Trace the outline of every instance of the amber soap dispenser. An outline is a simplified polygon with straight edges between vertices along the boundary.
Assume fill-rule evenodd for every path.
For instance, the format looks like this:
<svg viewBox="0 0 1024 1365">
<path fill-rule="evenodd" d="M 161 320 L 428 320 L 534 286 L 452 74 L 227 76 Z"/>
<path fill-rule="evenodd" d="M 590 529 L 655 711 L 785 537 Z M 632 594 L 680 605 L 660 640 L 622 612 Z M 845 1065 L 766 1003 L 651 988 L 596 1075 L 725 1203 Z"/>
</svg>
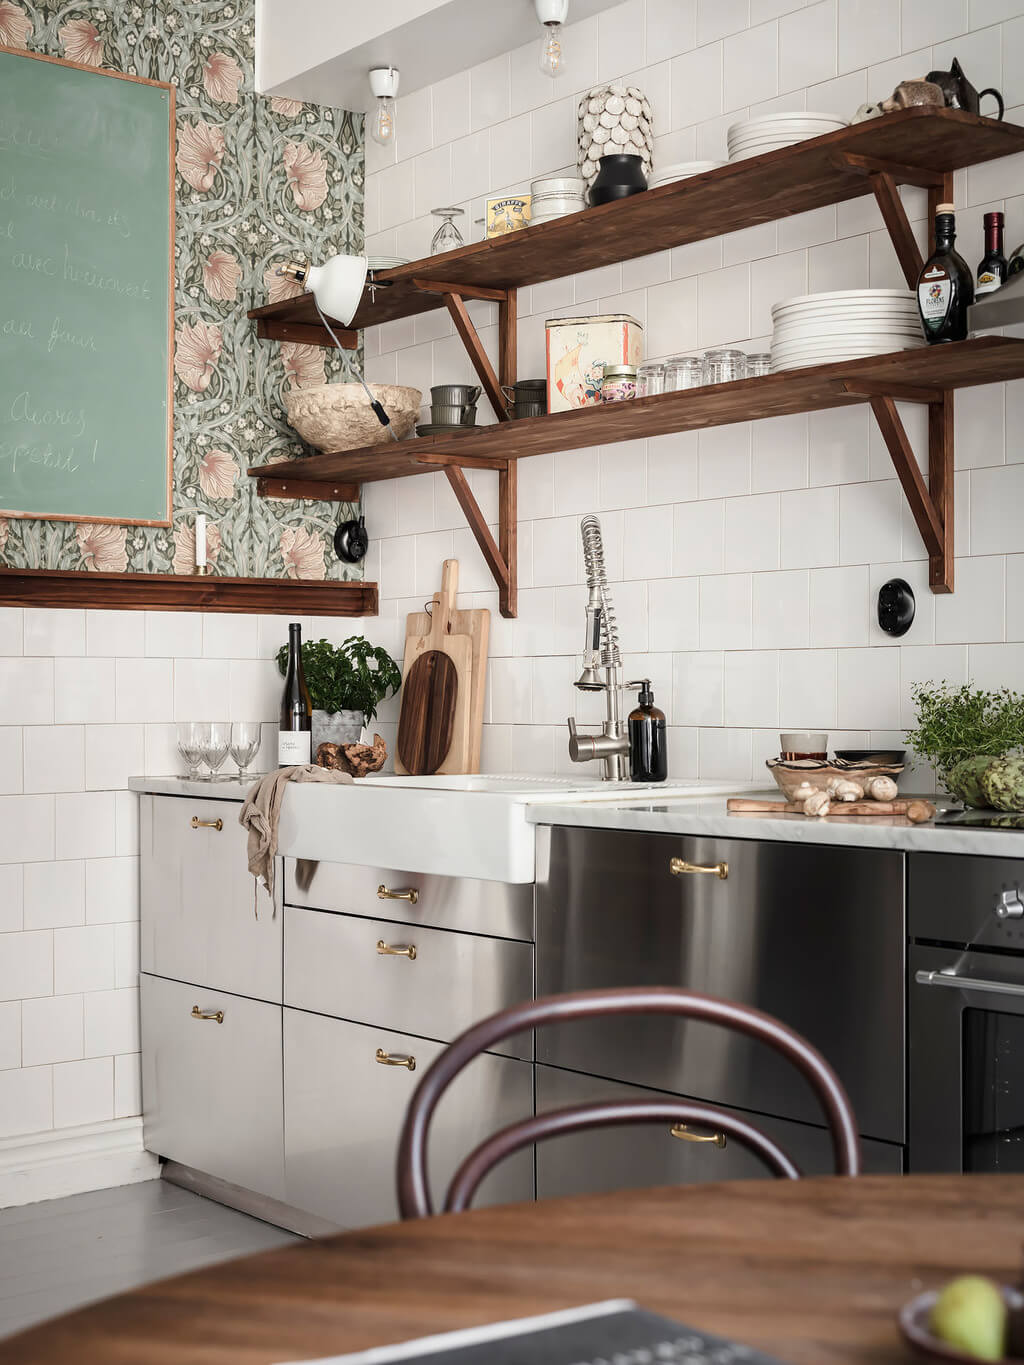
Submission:
<svg viewBox="0 0 1024 1365">
<path fill-rule="evenodd" d="M 666 718 L 663 712 L 654 705 L 654 696 L 649 678 L 628 684 L 640 687 L 638 704 L 628 717 L 628 732 L 630 748 L 630 780 L 637 782 L 656 782 L 665 781 L 667 777 L 667 745 Z"/>
</svg>

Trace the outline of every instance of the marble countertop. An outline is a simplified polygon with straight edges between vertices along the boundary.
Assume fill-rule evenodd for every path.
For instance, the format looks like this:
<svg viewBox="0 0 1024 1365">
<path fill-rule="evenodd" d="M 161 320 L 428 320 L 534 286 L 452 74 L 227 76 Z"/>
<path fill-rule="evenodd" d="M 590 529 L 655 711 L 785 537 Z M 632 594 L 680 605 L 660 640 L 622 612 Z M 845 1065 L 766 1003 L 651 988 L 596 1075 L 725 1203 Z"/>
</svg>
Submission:
<svg viewBox="0 0 1024 1365">
<path fill-rule="evenodd" d="M 690 797 L 661 800 L 553 802 L 530 804 L 525 809 L 528 824 L 648 832 L 682 836 L 749 839 L 975 855 L 1024 859 L 1024 831 L 911 824 L 903 818 L 873 817 L 828 817 L 816 820 L 800 815 L 749 815 L 728 813 L 725 797 Z M 242 803 L 258 773 L 241 782 L 234 778 L 210 782 L 175 776 L 137 777 L 130 779 L 129 787 L 136 792 Z M 743 795 L 779 799 L 777 790 L 743 791 Z M 303 788 L 304 794 L 321 788 Z"/>
</svg>

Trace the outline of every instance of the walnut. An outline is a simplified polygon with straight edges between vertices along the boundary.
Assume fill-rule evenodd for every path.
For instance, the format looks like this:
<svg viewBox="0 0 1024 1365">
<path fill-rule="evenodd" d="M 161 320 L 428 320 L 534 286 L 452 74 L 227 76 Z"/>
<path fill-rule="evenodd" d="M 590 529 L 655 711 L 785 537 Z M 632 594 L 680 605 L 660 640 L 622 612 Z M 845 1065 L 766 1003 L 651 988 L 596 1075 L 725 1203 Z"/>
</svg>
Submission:
<svg viewBox="0 0 1024 1365">
<path fill-rule="evenodd" d="M 337 745 L 326 741 L 318 746 L 316 761 L 319 766 L 346 772 L 357 778 L 363 777 L 382 768 L 387 757 L 386 745 L 380 734 L 374 734 L 374 745 L 350 744 Z"/>
</svg>

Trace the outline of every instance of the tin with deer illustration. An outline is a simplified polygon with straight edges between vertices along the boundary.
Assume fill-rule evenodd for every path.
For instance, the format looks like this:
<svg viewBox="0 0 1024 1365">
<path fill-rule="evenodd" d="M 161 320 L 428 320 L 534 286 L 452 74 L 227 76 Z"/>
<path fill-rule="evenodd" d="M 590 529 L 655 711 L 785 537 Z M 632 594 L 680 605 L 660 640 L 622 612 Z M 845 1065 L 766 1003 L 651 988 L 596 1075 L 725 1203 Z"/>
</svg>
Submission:
<svg viewBox="0 0 1024 1365">
<path fill-rule="evenodd" d="M 548 411 L 552 413 L 601 403 L 604 366 L 624 365 L 635 367 L 642 357 L 643 328 L 640 322 L 630 315 L 613 314 L 584 317 L 551 319 L 546 322 L 546 338 Z"/>
</svg>

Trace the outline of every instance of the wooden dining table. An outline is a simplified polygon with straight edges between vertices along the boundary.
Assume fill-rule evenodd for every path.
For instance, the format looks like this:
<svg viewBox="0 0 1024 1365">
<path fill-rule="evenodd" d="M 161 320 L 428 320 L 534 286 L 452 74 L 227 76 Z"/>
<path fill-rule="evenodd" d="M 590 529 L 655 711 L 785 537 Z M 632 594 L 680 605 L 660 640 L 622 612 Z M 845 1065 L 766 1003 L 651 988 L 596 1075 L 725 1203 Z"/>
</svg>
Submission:
<svg viewBox="0 0 1024 1365">
<path fill-rule="evenodd" d="M 608 1299 L 627 1298 L 681 1322 L 764 1350 L 793 1365 L 882 1365 L 909 1360 L 897 1328 L 897 1311 L 907 1299 L 968 1270 L 1016 1282 L 1024 1243 L 1024 1176 L 934 1175 L 756 1181 L 637 1190 L 513 1205 L 357 1230 L 212 1266 L 102 1301 L 0 1343 L 0 1360 L 11 1365 L 262 1365 L 320 1357 Z"/>
</svg>

